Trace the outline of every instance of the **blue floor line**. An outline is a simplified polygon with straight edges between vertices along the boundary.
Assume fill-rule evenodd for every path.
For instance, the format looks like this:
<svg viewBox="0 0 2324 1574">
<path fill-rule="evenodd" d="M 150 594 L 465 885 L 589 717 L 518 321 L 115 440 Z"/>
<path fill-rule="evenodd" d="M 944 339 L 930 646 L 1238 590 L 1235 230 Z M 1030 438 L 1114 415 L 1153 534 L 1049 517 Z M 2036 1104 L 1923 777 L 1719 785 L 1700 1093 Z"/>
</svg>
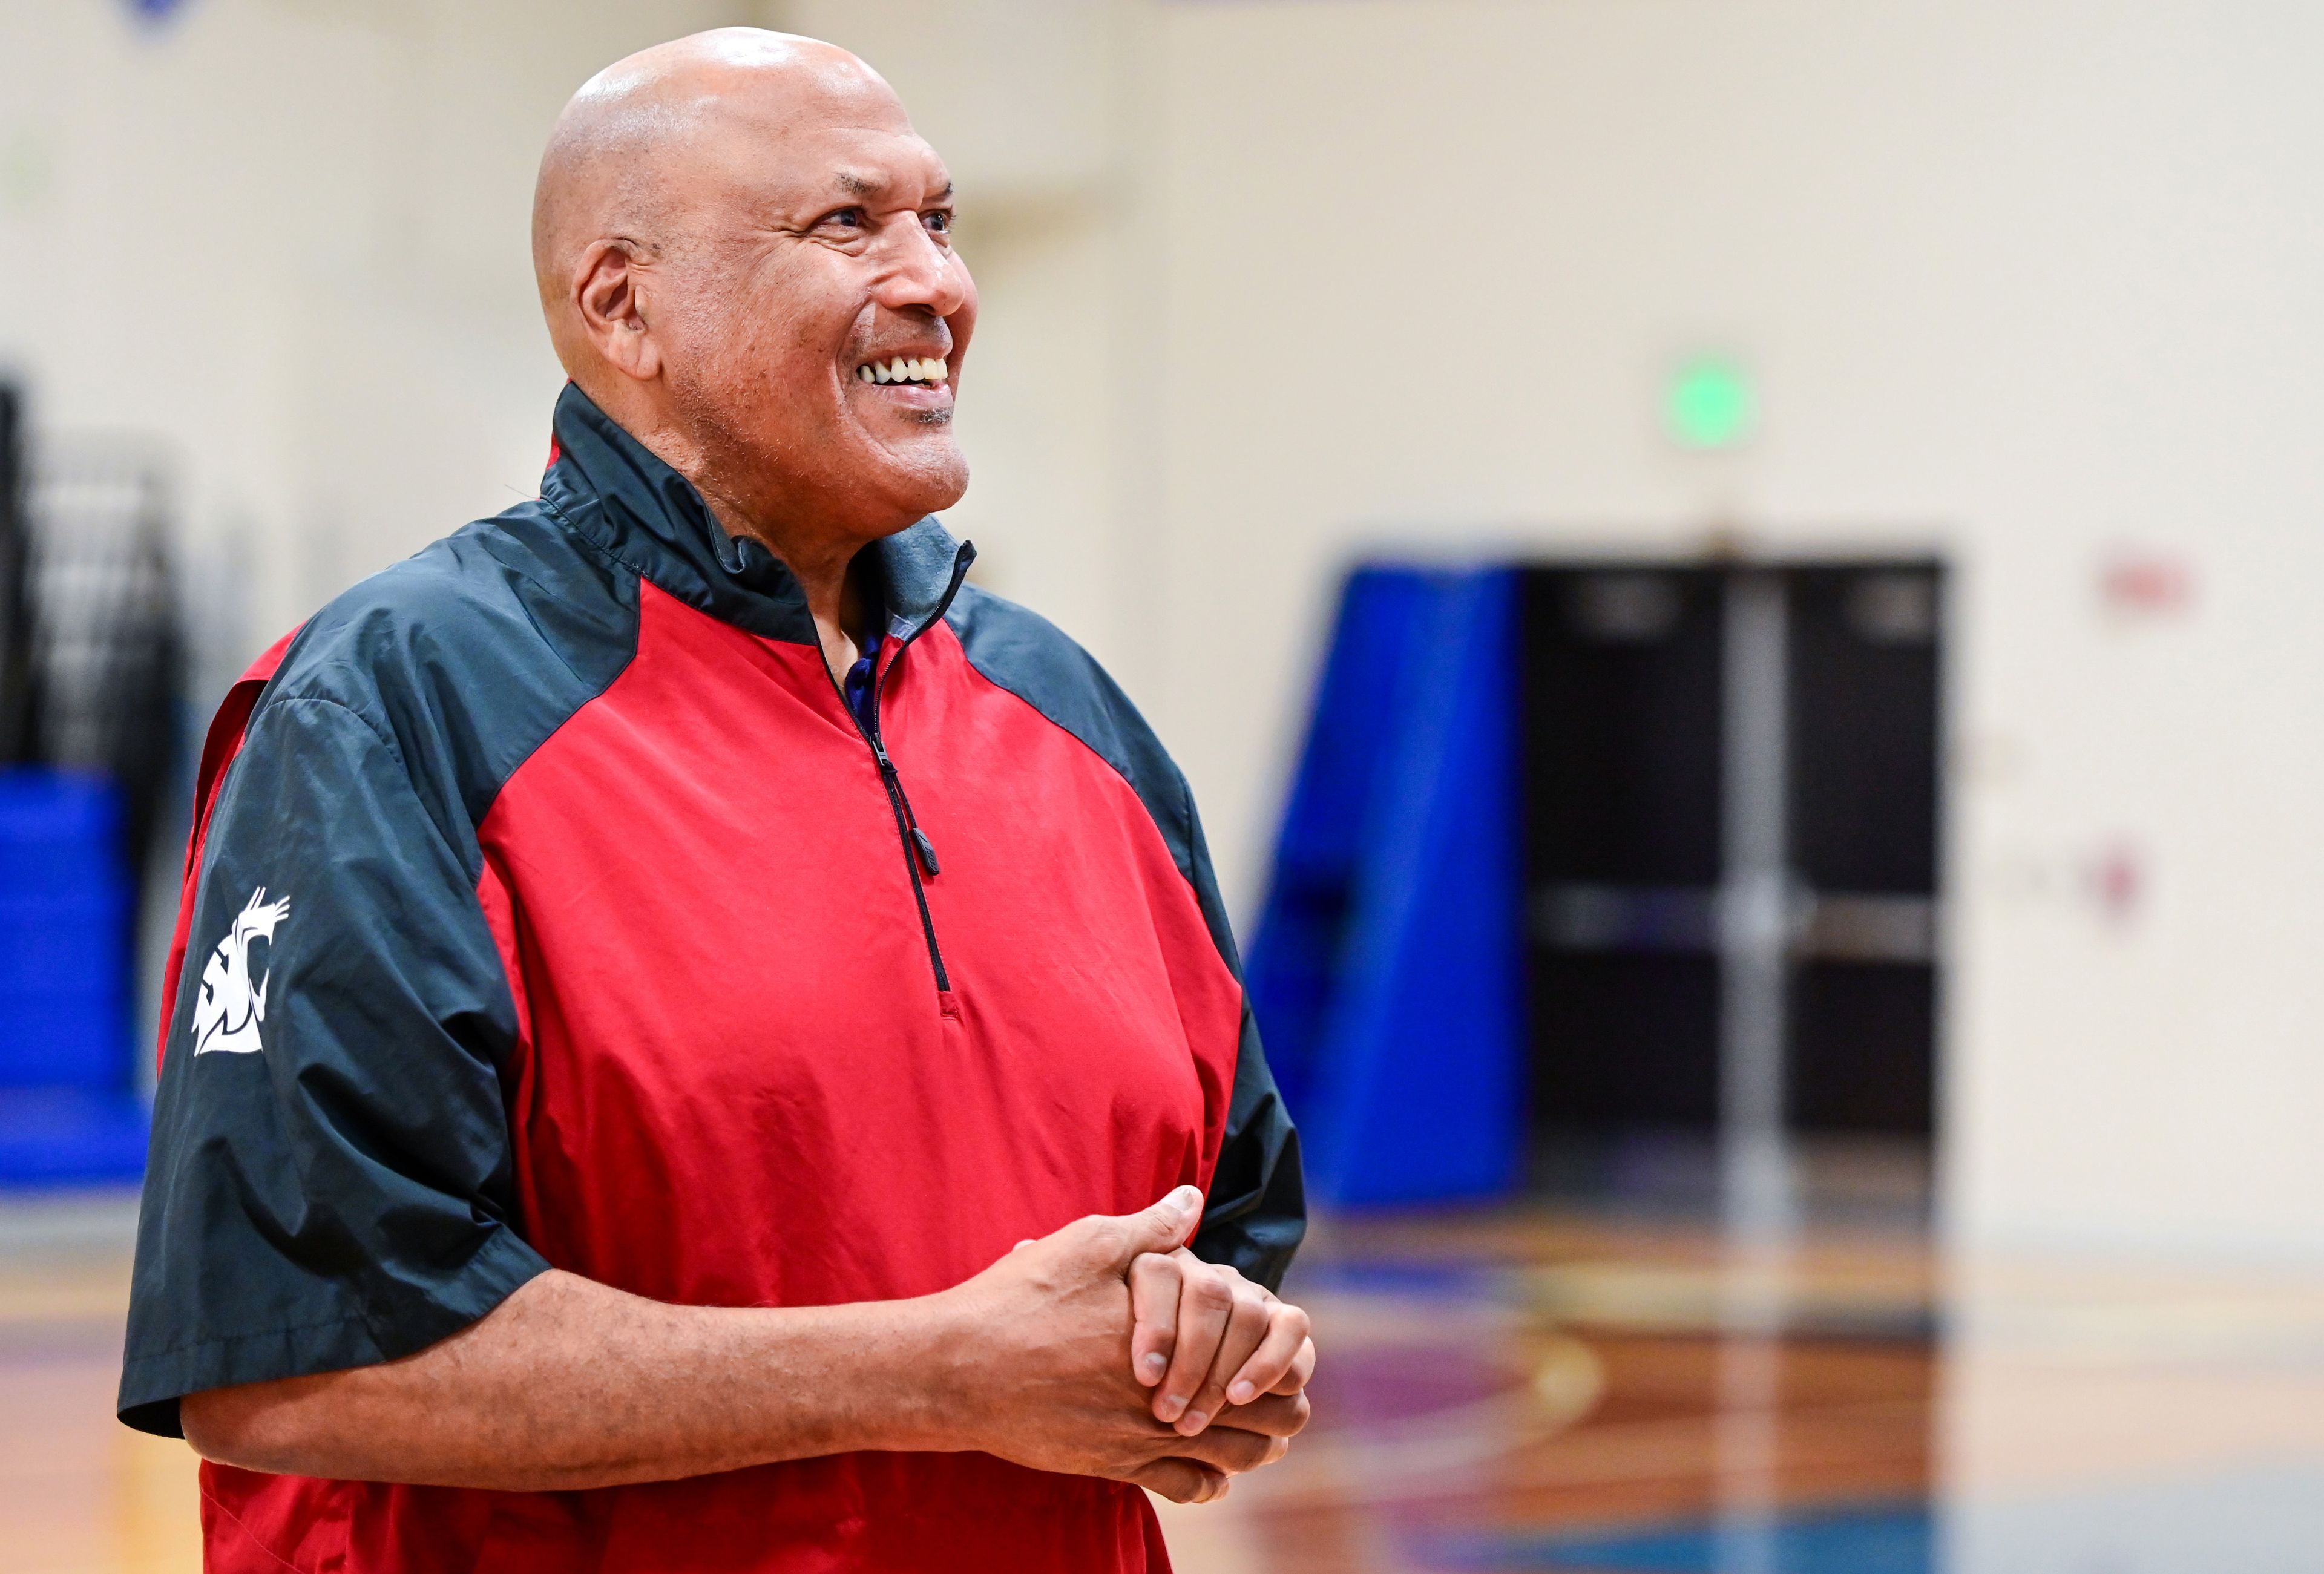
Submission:
<svg viewBox="0 0 2324 1574">
<path fill-rule="evenodd" d="M 1720 1574 L 1743 1569 L 1757 1574 L 1936 1574 L 1935 1532 L 1926 1506 L 1913 1505 L 1793 1514 L 1778 1518 L 1763 1531 L 1747 1530 L 1739 1538 L 1709 1520 L 1670 1523 L 1622 1533 L 1468 1534 L 1431 1548 L 1439 1567 L 1467 1571 L 1568 1570 L 1575 1574 Z"/>
</svg>

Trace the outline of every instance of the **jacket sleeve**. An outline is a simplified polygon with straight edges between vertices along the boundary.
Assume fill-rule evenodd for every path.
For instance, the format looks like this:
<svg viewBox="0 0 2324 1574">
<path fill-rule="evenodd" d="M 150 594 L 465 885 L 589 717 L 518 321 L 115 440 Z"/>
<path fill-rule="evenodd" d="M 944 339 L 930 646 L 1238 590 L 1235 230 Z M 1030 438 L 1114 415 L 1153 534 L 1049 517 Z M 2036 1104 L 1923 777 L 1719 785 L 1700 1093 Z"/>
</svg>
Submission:
<svg viewBox="0 0 2324 1574">
<path fill-rule="evenodd" d="M 1305 1231 L 1305 1209 L 1297 1137 L 1261 1054 L 1256 1027 L 1247 1002 L 1243 1012 L 1239 1060 L 1228 1120 L 1202 1225 L 1190 1248 L 1204 1260 L 1231 1265 L 1250 1278 L 1277 1290 Z"/>
<path fill-rule="evenodd" d="M 133 1427 L 177 1436 L 179 1398 L 210 1388 L 374 1364 L 417 1351 L 479 1319 L 548 1265 L 512 1228 L 510 1137 L 497 1070 L 516 1038 L 516 1011 L 496 945 L 475 895 L 475 847 L 452 794 L 411 764 L 388 731 L 333 699 L 268 696 L 259 706 L 211 817 L 191 903 L 189 937 L 161 1064 L 136 1252 L 119 1413 Z"/>
<path fill-rule="evenodd" d="M 1226 1122 L 1203 1221 L 1190 1249 L 1205 1260 L 1232 1266 L 1248 1277 L 1277 1290 L 1305 1234 L 1306 1217 L 1298 1139 L 1265 1057 L 1247 993 L 1241 1013 L 1236 1070 Z M 1225 960 L 1240 982 L 1243 971 L 1190 791 L 1179 775 L 1193 883 L 1205 920 Z"/>
</svg>

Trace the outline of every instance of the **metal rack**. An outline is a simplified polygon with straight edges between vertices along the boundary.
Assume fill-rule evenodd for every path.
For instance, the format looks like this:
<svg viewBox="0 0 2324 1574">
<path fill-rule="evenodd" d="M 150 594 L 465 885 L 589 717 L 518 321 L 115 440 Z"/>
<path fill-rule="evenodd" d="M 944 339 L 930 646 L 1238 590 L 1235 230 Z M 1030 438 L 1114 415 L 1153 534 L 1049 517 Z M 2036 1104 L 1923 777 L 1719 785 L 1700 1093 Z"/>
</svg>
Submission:
<svg viewBox="0 0 2324 1574">
<path fill-rule="evenodd" d="M 180 761 L 183 639 L 171 561 L 166 466 L 134 445 L 115 442 L 33 451 L 26 441 L 21 398 L 0 385 L 0 1184 L 78 1184 L 134 1178 L 143 1167 L 145 1115 L 139 1088 L 135 996 L 143 873 L 161 851 Z"/>
</svg>

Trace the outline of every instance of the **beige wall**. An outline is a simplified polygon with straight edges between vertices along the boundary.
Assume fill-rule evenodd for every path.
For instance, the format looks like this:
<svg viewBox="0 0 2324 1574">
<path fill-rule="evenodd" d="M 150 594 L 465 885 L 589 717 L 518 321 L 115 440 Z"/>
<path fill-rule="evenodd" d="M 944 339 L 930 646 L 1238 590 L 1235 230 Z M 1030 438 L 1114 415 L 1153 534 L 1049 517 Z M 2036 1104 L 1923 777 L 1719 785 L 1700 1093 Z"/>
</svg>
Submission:
<svg viewBox="0 0 2324 1574">
<path fill-rule="evenodd" d="M 1730 514 L 1769 546 L 1938 542 L 1960 566 L 1950 874 L 1955 908 L 1945 1094 L 1950 1203 L 1970 1237 L 2324 1255 L 2324 980 L 2315 905 L 2324 884 L 2324 649 L 2311 603 L 2324 567 L 2324 460 L 2311 392 L 2324 369 L 2323 13 L 2296 5 L 1696 3 L 1645 0 L 1173 6 L 1163 32 L 1167 361 L 1167 678 L 1154 706 L 1203 792 L 1237 892 L 1252 891 L 1328 571 L 1362 541 L 1681 541 Z M 1729 464 L 1687 463 L 1656 437 L 1653 395 L 1671 356 L 1703 345 L 1733 348 L 1758 369 L 1766 415 L 1761 440 Z M 2109 620 L 2096 594 L 2100 561 L 2123 543 L 2190 556 L 2200 590 L 2184 619 Z M 2086 895 L 2089 865 L 2119 840 L 2144 860 L 2146 898 L 2118 924 Z"/>
<path fill-rule="evenodd" d="M 532 320 L 521 226 L 538 137 L 569 87 L 622 48 L 734 14 L 768 15 L 860 47 L 895 80 L 962 179 L 986 316 L 963 391 L 976 483 L 957 520 L 988 549 L 987 579 L 1057 618 L 1119 670 L 1194 778 L 1232 897 L 1252 904 L 1333 574 L 1356 550 L 1695 546 L 1717 522 L 1769 547 L 1939 546 L 1960 566 L 1950 867 L 1954 906 L 1946 1091 L 1951 1219 L 1964 1237 L 2324 1257 L 2324 973 L 2309 960 L 2323 868 L 2324 646 L 2313 632 L 2324 461 L 2310 413 L 2324 367 L 2323 12 L 2279 0 L 2224 8 L 2200 0 L 803 0 L 765 6 L 530 0 L 194 0 L 171 28 L 143 34 L 104 0 L 0 0 L 0 352 L 33 370 L 51 423 L 162 432 L 188 455 L 193 542 L 249 539 L 254 629 L 282 627 L 345 580 L 533 485 L 555 371 Z M 1743 355 L 1759 380 L 1764 429 L 1740 455 L 1686 456 L 1658 435 L 1653 402 L 1673 358 L 1708 346 Z M 2186 616 L 2111 616 L 2097 592 L 2101 564 L 2126 547 L 2185 557 L 2200 587 Z M 2141 861 L 2144 896 L 2119 919 L 2090 897 L 2090 870 L 2117 847 Z"/>
</svg>

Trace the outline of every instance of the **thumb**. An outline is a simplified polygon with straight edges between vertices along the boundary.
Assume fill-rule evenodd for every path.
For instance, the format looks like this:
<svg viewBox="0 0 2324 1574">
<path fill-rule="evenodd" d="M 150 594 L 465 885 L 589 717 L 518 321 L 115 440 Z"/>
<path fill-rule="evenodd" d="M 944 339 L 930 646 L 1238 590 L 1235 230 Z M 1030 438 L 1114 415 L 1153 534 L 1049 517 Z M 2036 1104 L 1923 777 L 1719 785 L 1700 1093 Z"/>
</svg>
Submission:
<svg viewBox="0 0 2324 1574">
<path fill-rule="evenodd" d="M 1191 1236 L 1203 1205 L 1203 1193 L 1191 1184 L 1178 1187 L 1144 1210 L 1124 1217 L 1118 1266 L 1125 1269 L 1136 1256 L 1148 1252 L 1166 1254 L 1176 1248 Z"/>
</svg>

